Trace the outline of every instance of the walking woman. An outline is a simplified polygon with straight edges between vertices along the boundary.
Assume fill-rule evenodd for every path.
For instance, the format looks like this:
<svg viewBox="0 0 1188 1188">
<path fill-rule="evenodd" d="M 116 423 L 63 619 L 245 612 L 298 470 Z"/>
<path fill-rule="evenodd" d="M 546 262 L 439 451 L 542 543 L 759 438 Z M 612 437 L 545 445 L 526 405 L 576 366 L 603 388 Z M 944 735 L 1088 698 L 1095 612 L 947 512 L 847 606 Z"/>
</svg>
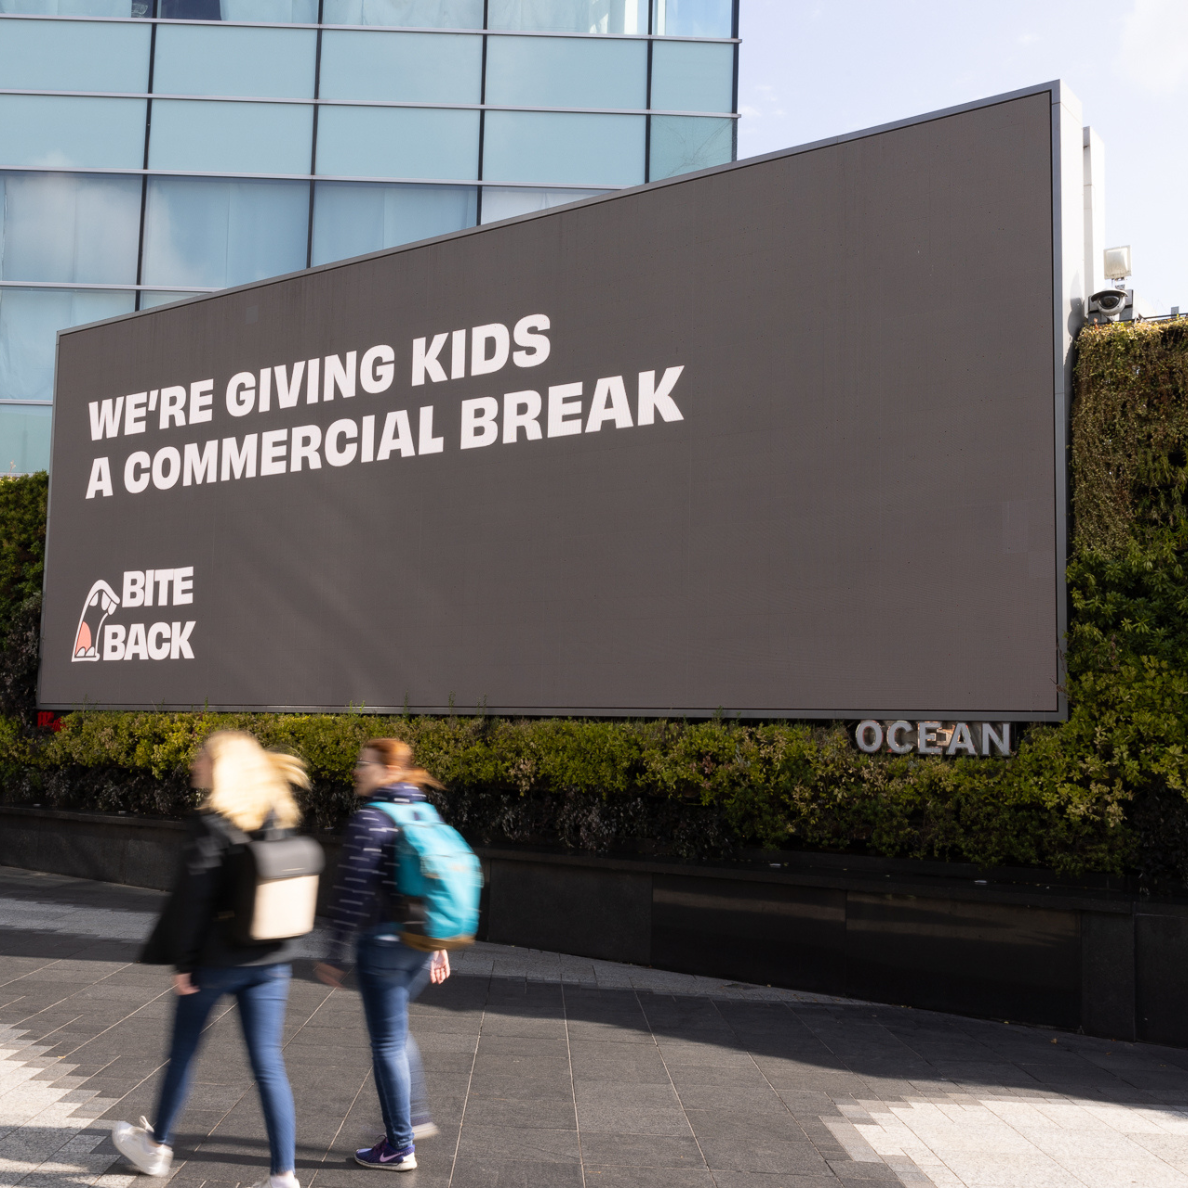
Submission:
<svg viewBox="0 0 1188 1188">
<path fill-rule="evenodd" d="M 173 958 L 176 1007 L 169 1058 L 152 1125 L 142 1116 L 140 1126 L 117 1122 L 111 1135 L 118 1151 L 146 1175 L 163 1176 L 171 1169 L 174 1126 L 189 1094 L 193 1061 L 212 1008 L 225 993 L 237 998 L 241 1025 L 262 1103 L 271 1156 L 271 1173 L 252 1188 L 299 1188 L 295 1173 L 295 1119 L 293 1099 L 282 1058 L 281 1042 L 295 943 L 290 940 L 240 945 L 225 926 L 231 880 L 225 876 L 228 854 L 267 826 L 271 836 L 291 832 L 301 819 L 291 786 L 308 788 L 309 782 L 300 760 L 264 750 L 251 734 L 227 731 L 211 734 L 191 764 L 192 786 L 207 791 L 184 851 L 182 875 L 172 899 L 141 959 L 156 964 Z"/>
<path fill-rule="evenodd" d="M 407 946 L 399 938 L 406 910 L 396 890 L 396 843 L 399 830 L 392 817 L 379 808 L 364 807 L 354 814 L 346 831 L 329 915 L 332 933 L 326 960 L 314 969 L 324 983 L 341 987 L 346 945 L 350 933 L 357 932 L 356 960 L 359 986 L 370 1036 L 374 1075 L 386 1132 L 373 1147 L 356 1150 L 356 1162 L 370 1168 L 409 1172 L 416 1167 L 414 1139 L 431 1137 L 438 1132 L 426 1108 L 423 1073 L 417 1045 L 408 1031 L 408 1007 L 430 980 L 440 984 L 450 973 L 446 951 L 432 953 Z M 355 795 L 375 803 L 409 804 L 425 800 L 425 787 L 442 788 L 425 770 L 413 766 L 411 747 L 397 739 L 373 739 L 364 745 L 355 768 Z"/>
</svg>

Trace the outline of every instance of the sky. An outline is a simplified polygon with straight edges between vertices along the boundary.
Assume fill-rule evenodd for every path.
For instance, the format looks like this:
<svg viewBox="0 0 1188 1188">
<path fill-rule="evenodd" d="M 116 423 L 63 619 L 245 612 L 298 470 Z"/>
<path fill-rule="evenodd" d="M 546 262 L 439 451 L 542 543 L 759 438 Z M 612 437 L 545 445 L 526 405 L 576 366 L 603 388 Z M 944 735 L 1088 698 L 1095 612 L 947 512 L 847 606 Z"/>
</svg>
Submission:
<svg viewBox="0 0 1188 1188">
<path fill-rule="evenodd" d="M 1106 246 L 1131 245 L 1135 298 L 1163 314 L 1176 305 L 1188 310 L 1188 0 L 896 0 L 740 0 L 739 158 L 766 153 L 1056 79 L 1064 80 L 1082 103 L 1084 120 L 1105 142 Z"/>
</svg>

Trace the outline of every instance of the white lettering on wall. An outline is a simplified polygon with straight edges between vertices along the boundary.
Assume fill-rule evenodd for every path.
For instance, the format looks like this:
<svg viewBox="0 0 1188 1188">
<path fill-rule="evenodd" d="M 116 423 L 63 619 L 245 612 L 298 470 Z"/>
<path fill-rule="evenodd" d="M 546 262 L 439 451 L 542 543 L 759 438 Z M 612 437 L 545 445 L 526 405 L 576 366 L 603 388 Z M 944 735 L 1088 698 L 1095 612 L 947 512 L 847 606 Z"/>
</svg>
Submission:
<svg viewBox="0 0 1188 1188">
<path fill-rule="evenodd" d="M 360 365 L 359 382 L 364 391 L 373 394 L 378 394 L 385 391 L 392 385 L 395 374 L 395 353 L 391 347 L 383 344 L 372 347 L 364 353 Z"/>
<path fill-rule="evenodd" d="M 968 722 L 957 721 L 948 726 L 937 720 L 927 720 L 914 723 L 901 719 L 886 724 L 867 718 L 855 727 L 854 742 L 859 749 L 869 754 L 877 753 L 885 747 L 891 754 L 904 755 L 914 751 L 920 755 L 969 756 L 990 756 L 992 746 L 999 756 L 1009 757 L 1011 752 L 1010 723 L 976 723 L 973 729 Z M 975 727 L 980 727 L 980 753 L 975 741 Z"/>
<path fill-rule="evenodd" d="M 465 449 L 482 447 L 492 444 L 498 437 L 498 423 L 499 403 L 494 397 L 481 397 L 461 401 L 461 433 L 460 448 Z"/>
<path fill-rule="evenodd" d="M 160 390 L 160 410 L 159 429 L 164 430 L 175 424 L 184 428 L 186 423 L 185 414 L 185 408 L 187 397 L 186 388 L 179 386 L 170 386 Z"/>
<path fill-rule="evenodd" d="M 105 437 L 114 438 L 119 435 L 119 426 L 124 396 L 108 398 L 100 402 L 92 401 L 88 406 L 92 440 L 98 440 Z"/>
<path fill-rule="evenodd" d="M 424 337 L 415 339 L 413 343 L 411 386 L 420 386 L 424 384 L 426 375 L 434 382 L 445 382 L 447 377 L 438 357 L 449 336 L 446 332 L 435 335 L 429 348 Z"/>
<path fill-rule="evenodd" d="M 109 459 L 105 456 L 94 459 L 86 491 L 86 499 L 93 499 L 97 493 L 107 497 L 113 496 L 113 491 Z"/>
<path fill-rule="evenodd" d="M 473 328 L 471 332 L 471 375 L 491 374 L 498 371 L 506 365 L 510 352 L 510 337 L 507 327 L 499 322 Z"/>
</svg>

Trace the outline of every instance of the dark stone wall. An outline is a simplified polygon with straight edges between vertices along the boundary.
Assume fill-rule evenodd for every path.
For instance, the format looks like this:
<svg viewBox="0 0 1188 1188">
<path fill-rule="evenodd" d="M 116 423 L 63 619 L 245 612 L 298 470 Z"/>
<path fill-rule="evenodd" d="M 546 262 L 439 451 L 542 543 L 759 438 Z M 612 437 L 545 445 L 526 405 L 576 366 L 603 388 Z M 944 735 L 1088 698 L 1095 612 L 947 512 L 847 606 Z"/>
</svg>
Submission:
<svg viewBox="0 0 1188 1188">
<path fill-rule="evenodd" d="M 489 848 L 481 850 L 485 880 L 479 939 L 702 975 L 998 1019 L 1063 1027 L 1105 1037 L 1188 1047 L 1188 902 L 1144 897 L 1105 885 L 1065 885 L 1043 872 L 978 872 L 967 866 L 819 855 L 789 856 L 789 863 L 722 868 Z M 0 864 L 163 890 L 171 886 L 185 826 L 178 822 L 0 806 Z M 323 903 L 332 883 L 338 840 L 324 837 L 328 867 L 321 886 Z"/>
</svg>

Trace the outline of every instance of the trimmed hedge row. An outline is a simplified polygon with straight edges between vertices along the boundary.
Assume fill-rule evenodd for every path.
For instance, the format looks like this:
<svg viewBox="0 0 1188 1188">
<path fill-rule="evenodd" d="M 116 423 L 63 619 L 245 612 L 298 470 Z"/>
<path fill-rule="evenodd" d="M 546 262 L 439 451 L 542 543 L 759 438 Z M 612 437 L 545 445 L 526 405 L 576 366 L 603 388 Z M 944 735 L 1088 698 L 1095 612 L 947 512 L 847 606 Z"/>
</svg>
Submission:
<svg viewBox="0 0 1188 1188">
<path fill-rule="evenodd" d="M 14 729 L 0 748 L 14 763 L 5 785 L 23 800 L 173 814 L 193 803 L 182 773 L 197 744 L 214 728 L 250 729 L 267 745 L 293 750 L 308 761 L 315 785 L 304 806 L 312 824 L 330 829 L 350 810 L 349 772 L 361 743 L 377 733 L 402 736 L 450 790 L 443 801 L 453 822 L 473 839 L 546 842 L 602 851 L 620 847 L 692 857 L 727 854 L 738 846 L 854 848 L 880 854 L 964 858 L 984 864 L 1050 865 L 1063 870 L 1120 869 L 1126 859 L 1117 836 L 1124 815 L 1117 788 L 1050 778 L 1062 765 L 1061 730 L 1037 728 L 1009 761 L 871 756 L 857 751 L 841 725 L 644 722 L 298 715 L 97 713 L 70 714 L 51 741 L 20 739 Z"/>
<path fill-rule="evenodd" d="M 747 846 L 809 848 L 1049 867 L 1068 873 L 1137 871 L 1149 887 L 1188 877 L 1188 589 L 1183 566 L 1188 530 L 1188 322 L 1087 328 L 1080 339 L 1073 423 L 1074 537 L 1068 575 L 1073 613 L 1067 653 L 1069 722 L 1030 728 L 1010 759 L 985 760 L 861 754 L 853 746 L 846 725 L 746 724 L 721 718 L 703 723 L 336 715 L 75 713 L 50 737 L 33 731 L 28 691 L 29 589 L 40 579 L 35 530 L 7 526 L 8 509 L 33 507 L 44 480 L 18 480 L 0 491 L 0 625 L 7 633 L 0 661 L 0 689 L 26 690 L 22 706 L 5 705 L 0 731 L 0 792 L 9 800 L 174 815 L 194 803 L 184 772 L 194 749 L 209 730 L 230 726 L 252 730 L 268 745 L 289 748 L 308 760 L 315 784 L 304 805 L 312 825 L 332 829 L 351 808 L 350 769 L 361 741 L 376 734 L 399 734 L 450 790 L 441 800 L 452 820 L 472 839 L 526 841 L 600 851 L 621 849 L 695 857 L 727 854 Z M 21 548 L 29 555 L 7 578 L 6 558 Z"/>
</svg>

